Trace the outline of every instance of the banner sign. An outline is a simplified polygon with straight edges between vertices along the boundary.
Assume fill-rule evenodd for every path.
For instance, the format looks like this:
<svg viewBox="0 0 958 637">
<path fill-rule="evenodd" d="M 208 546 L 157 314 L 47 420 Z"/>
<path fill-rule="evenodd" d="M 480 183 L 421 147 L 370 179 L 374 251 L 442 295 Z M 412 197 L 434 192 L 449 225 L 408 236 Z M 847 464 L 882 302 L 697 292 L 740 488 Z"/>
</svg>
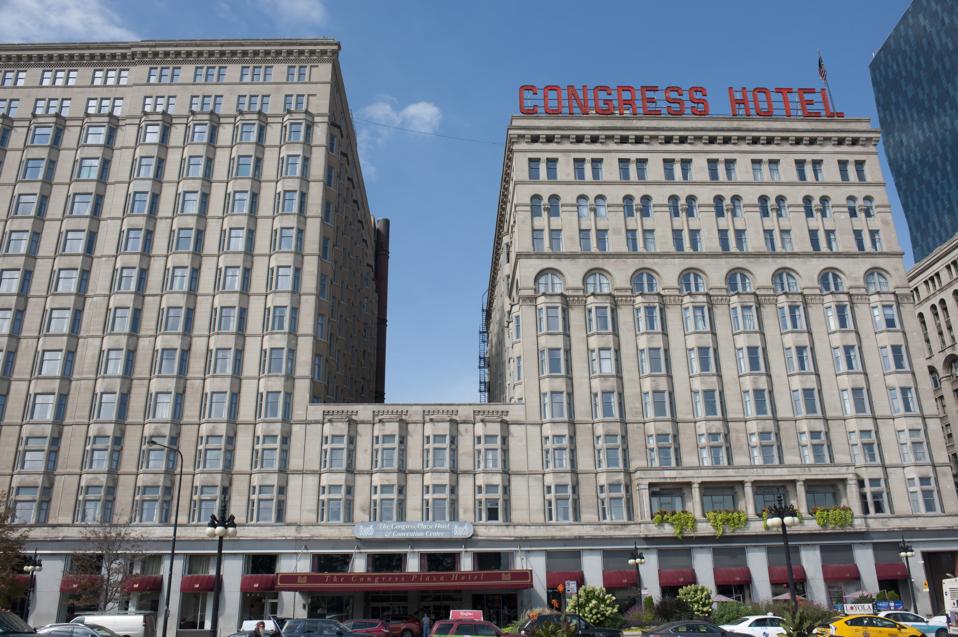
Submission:
<svg viewBox="0 0 958 637">
<path fill-rule="evenodd" d="M 277 573 L 276 587 L 277 591 L 328 592 L 342 593 L 346 592 L 428 590 L 516 590 L 532 588 L 532 570 L 507 570 L 503 571 L 404 572 L 378 573 Z"/>
<path fill-rule="evenodd" d="M 411 522 L 364 522 L 355 524 L 353 530 L 354 537 L 361 539 L 416 539 L 420 538 L 439 539 L 445 538 L 460 539 L 472 537 L 474 530 L 473 525 L 467 522 L 442 522 L 415 521 Z"/>
<path fill-rule="evenodd" d="M 617 86 L 551 85 L 540 87 L 533 85 L 522 85 L 519 89 L 519 112 L 525 115 L 625 115 L 650 117 L 665 116 L 708 116 L 713 111 L 707 89 L 700 86 L 686 87 L 672 86 L 662 87 L 654 85 L 641 86 L 621 85 Z M 834 110 L 827 89 L 779 87 L 727 87 L 728 112 L 733 116 L 746 117 L 843 118 L 845 114 Z"/>
<path fill-rule="evenodd" d="M 872 614 L 874 611 L 874 606 L 870 603 L 846 603 L 844 606 L 844 612 L 849 615 L 856 614 Z"/>
</svg>

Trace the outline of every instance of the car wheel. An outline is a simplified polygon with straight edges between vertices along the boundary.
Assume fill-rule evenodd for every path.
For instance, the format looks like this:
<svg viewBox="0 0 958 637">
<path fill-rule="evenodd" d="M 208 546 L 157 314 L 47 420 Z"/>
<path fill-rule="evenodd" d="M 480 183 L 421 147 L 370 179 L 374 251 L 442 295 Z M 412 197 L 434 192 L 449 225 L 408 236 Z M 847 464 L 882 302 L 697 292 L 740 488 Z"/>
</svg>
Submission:
<svg viewBox="0 0 958 637">
<path fill-rule="evenodd" d="M 934 637 L 947 637 L 948 633 L 947 629 L 941 628 L 940 628 L 935 631 Z"/>
<path fill-rule="evenodd" d="M 413 633 L 412 631 L 408 629 L 404 629 L 401 633 L 401 637 L 413 637 Z"/>
</svg>

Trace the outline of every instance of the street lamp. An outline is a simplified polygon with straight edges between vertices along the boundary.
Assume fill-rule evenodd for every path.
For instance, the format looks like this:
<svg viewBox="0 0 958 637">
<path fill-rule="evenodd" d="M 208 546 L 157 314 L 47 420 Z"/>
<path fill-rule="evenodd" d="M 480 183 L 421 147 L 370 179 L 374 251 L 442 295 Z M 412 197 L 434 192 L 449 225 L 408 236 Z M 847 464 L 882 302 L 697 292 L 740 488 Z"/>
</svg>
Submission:
<svg viewBox="0 0 958 637">
<path fill-rule="evenodd" d="M 643 609 L 642 582 L 641 579 L 640 566 L 646 562 L 643 553 L 639 551 L 636 543 L 634 543 L 634 547 L 628 562 L 629 565 L 635 568 L 638 591 L 638 604 L 640 613 Z"/>
<path fill-rule="evenodd" d="M 916 608 L 914 587 L 910 565 L 910 558 L 915 557 L 915 552 L 912 546 L 907 543 L 903 535 L 898 546 L 899 550 L 899 555 L 905 563 L 907 570 L 908 580 L 910 595 L 910 610 L 914 613 Z"/>
<path fill-rule="evenodd" d="M 219 517 L 212 513 L 205 534 L 210 538 L 217 538 L 217 554 L 215 571 L 214 590 L 211 624 L 211 637 L 217 637 L 219 613 L 219 603 L 221 592 L 221 573 L 223 546 L 224 538 L 234 538 L 238 534 L 234 515 L 230 514 L 227 518 L 225 499 L 221 506 L 221 511 Z"/>
<path fill-rule="evenodd" d="M 173 565 L 175 557 L 176 544 L 178 525 L 178 518 L 180 503 L 180 498 L 184 461 L 183 456 L 179 449 L 163 444 L 152 438 L 147 441 L 147 446 L 160 447 L 176 453 L 179 460 L 179 468 L 177 480 L 175 488 L 176 492 L 175 505 L 173 515 L 172 535 L 165 594 L 165 601 L 162 633 L 162 637 L 167 637 L 167 632 L 170 613 L 170 602 L 172 586 L 173 570 Z"/>
<path fill-rule="evenodd" d="M 26 615 L 25 620 L 29 622 L 29 618 L 31 607 L 31 595 L 35 580 L 35 574 L 42 571 L 42 561 L 37 556 L 36 548 L 32 557 L 27 557 L 24 563 L 23 570 L 29 577 L 28 589 L 26 595 Z"/>
<path fill-rule="evenodd" d="M 769 528 L 776 529 L 781 529 L 784 547 L 787 577 L 792 612 L 797 611 L 797 599 L 788 538 L 787 528 L 799 524 L 798 512 L 792 504 L 784 504 L 783 498 L 779 494 L 776 505 L 768 506 L 766 523 Z"/>
</svg>

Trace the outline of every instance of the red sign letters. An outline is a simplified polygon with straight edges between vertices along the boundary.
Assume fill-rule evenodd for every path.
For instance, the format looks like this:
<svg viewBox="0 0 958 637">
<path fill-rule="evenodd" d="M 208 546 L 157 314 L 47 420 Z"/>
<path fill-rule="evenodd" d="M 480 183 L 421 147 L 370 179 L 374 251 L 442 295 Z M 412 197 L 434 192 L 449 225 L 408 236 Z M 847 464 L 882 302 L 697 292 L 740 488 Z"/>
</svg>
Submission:
<svg viewBox="0 0 958 637">
<path fill-rule="evenodd" d="M 710 115 L 711 109 L 707 89 L 700 86 L 686 88 L 675 86 L 660 87 L 656 86 L 567 86 L 550 85 L 544 86 L 524 85 L 519 88 L 519 110 L 522 115 L 591 115 L 676 116 L 688 115 L 701 117 Z M 843 118 L 844 113 L 833 110 L 826 89 L 777 87 L 771 89 L 763 87 L 747 88 L 728 87 L 729 112 L 734 116 L 747 117 Z"/>
</svg>

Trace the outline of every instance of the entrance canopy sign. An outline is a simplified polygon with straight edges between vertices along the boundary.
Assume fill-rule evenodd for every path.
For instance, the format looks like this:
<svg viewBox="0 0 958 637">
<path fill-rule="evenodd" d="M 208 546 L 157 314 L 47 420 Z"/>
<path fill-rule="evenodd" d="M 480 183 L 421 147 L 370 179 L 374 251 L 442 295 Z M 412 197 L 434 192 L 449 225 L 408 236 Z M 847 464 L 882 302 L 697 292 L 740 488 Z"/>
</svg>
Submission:
<svg viewBox="0 0 958 637">
<path fill-rule="evenodd" d="M 276 590 L 283 591 L 316 592 L 351 592 L 427 590 L 519 590 L 532 588 L 532 572 L 528 570 L 507 570 L 499 571 L 406 572 L 372 573 L 349 572 L 345 573 L 278 573 Z"/>
<path fill-rule="evenodd" d="M 422 538 L 435 539 L 449 538 L 454 539 L 471 538 L 474 532 L 473 525 L 467 522 L 442 522 L 414 521 L 412 522 L 364 522 L 355 524 L 353 530 L 354 537 L 361 539 L 418 539 Z"/>
</svg>

